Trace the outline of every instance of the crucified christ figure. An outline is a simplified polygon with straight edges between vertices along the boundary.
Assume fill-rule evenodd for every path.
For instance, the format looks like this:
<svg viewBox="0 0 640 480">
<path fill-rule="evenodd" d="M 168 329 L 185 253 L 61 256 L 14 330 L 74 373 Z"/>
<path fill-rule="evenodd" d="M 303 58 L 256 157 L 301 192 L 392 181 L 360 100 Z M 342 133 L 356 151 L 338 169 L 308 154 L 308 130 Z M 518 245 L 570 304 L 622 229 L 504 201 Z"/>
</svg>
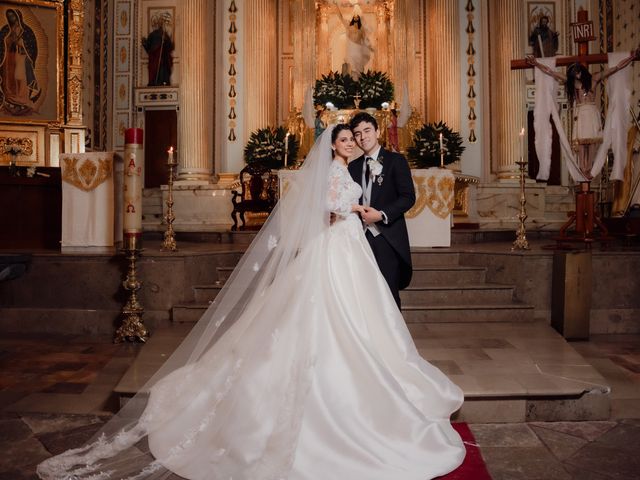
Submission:
<svg viewBox="0 0 640 480">
<path fill-rule="evenodd" d="M 526 60 L 528 64 L 536 67 L 546 74 L 554 78 L 565 86 L 573 119 L 572 140 L 572 148 L 576 154 L 579 168 L 589 181 L 592 177 L 590 172 L 594 156 L 600 143 L 602 143 L 602 128 L 599 110 L 596 105 L 596 87 L 608 77 L 629 65 L 632 61 L 640 59 L 640 46 L 615 66 L 592 75 L 586 66 L 580 63 L 574 63 L 567 68 L 566 75 L 551 69 L 541 63 L 533 56 L 527 56 Z"/>
</svg>

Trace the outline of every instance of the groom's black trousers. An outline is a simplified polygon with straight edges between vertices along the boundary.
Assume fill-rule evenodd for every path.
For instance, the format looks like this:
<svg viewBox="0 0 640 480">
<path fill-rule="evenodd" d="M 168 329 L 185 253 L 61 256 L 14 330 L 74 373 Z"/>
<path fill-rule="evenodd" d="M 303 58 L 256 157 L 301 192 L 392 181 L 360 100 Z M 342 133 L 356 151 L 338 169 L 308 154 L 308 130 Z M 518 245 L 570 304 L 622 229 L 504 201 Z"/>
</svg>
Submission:
<svg viewBox="0 0 640 480">
<path fill-rule="evenodd" d="M 374 236 L 368 229 L 365 235 L 371 247 L 381 272 L 383 276 L 388 284 L 392 294 L 399 308 L 401 308 L 401 303 L 399 291 L 400 267 L 401 259 L 395 250 L 386 240 L 382 235 Z"/>
</svg>

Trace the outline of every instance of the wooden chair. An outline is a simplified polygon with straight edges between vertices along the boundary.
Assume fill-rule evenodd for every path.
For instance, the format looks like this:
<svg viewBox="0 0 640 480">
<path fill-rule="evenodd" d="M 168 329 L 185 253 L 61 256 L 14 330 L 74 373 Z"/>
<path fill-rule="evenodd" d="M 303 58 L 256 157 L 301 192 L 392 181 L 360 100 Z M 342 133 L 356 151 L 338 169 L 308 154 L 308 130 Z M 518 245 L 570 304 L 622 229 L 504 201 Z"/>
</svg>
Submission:
<svg viewBox="0 0 640 480">
<path fill-rule="evenodd" d="M 231 215 L 234 223 L 232 227 L 232 231 L 246 229 L 245 222 L 245 213 L 270 213 L 277 202 L 277 175 L 271 173 L 270 169 L 264 166 L 256 164 L 250 164 L 241 170 L 239 175 L 240 187 L 240 192 L 234 190 L 232 200 L 233 206 L 233 210 Z M 238 228 L 238 215 L 241 221 L 241 226 Z"/>
</svg>

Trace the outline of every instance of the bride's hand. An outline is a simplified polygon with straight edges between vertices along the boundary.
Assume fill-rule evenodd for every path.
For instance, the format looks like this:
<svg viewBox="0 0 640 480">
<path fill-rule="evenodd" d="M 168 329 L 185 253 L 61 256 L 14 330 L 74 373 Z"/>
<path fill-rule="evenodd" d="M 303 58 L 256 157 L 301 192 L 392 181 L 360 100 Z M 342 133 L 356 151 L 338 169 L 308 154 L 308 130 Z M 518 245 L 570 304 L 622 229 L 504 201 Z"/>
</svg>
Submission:
<svg viewBox="0 0 640 480">
<path fill-rule="evenodd" d="M 354 205 L 352 205 L 352 212 L 357 212 L 355 213 L 363 214 L 365 211 L 364 207 L 362 205 L 356 204 Z"/>
</svg>

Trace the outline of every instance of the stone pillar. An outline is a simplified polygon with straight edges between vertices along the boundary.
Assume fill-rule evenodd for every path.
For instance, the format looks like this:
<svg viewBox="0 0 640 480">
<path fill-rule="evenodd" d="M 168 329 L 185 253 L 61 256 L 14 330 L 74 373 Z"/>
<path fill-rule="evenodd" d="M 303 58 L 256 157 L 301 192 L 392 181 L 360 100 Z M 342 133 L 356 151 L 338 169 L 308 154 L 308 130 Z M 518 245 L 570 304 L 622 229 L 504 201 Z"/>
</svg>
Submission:
<svg viewBox="0 0 640 480">
<path fill-rule="evenodd" d="M 393 50 L 392 73 L 392 78 L 395 85 L 400 86 L 403 80 L 407 78 L 408 73 L 407 64 L 409 60 L 408 56 L 407 35 L 407 0 L 396 0 L 395 4 L 392 11 L 392 24 L 390 29 L 393 35 L 392 46 Z"/>
<path fill-rule="evenodd" d="M 211 42 L 209 29 L 207 0 L 181 0 L 178 7 L 181 11 L 181 24 L 177 41 L 182 47 L 178 123 L 178 180 L 208 182 L 212 173 L 212 142 L 209 134 L 212 108 L 210 94 L 212 87 L 207 74 L 209 58 L 207 54 Z"/>
<path fill-rule="evenodd" d="M 509 0 L 490 0 L 488 16 L 489 20 L 490 39 L 490 92 L 492 171 L 498 175 L 498 179 L 505 180 L 517 178 L 519 169 L 515 163 L 521 154 L 518 140 L 520 131 L 526 124 L 525 70 L 510 70 L 510 60 L 523 57 L 525 53 L 525 43 L 526 37 L 523 33 L 525 26 L 520 3 Z"/>
<path fill-rule="evenodd" d="M 329 45 L 329 35 L 328 28 L 329 6 L 326 4 L 321 4 L 318 6 L 319 12 L 319 22 L 318 41 L 319 45 Z M 331 60 L 329 55 L 320 55 L 318 59 L 318 69 L 321 74 L 327 74 L 331 69 Z"/>
<path fill-rule="evenodd" d="M 316 78 L 316 17 L 315 0 L 298 0 L 291 2 L 292 28 L 294 37 L 293 41 L 294 49 L 294 62 L 293 103 L 292 107 L 301 109 L 304 102 L 304 96 L 307 89 L 314 86 Z"/>
<path fill-rule="evenodd" d="M 376 41 L 375 64 L 377 70 L 385 72 L 389 71 L 388 50 L 387 46 L 388 46 L 387 38 L 388 32 L 387 30 L 388 14 L 387 8 L 385 4 L 377 4 L 375 8 L 377 25 L 376 34 Z"/>
<path fill-rule="evenodd" d="M 459 30 L 459 2 L 448 0 L 427 0 L 427 19 L 428 23 L 427 32 L 427 48 L 425 53 L 427 65 L 427 112 L 426 119 L 428 123 L 443 121 L 452 129 L 459 132 L 461 125 L 460 121 L 461 101 L 460 96 L 461 86 Z"/>
<path fill-rule="evenodd" d="M 277 79 L 277 49 L 276 26 L 276 3 L 272 0 L 244 0 L 245 14 L 245 26 L 246 44 L 244 60 L 245 72 L 246 70 L 244 86 L 245 97 L 246 139 L 255 129 L 275 126 L 277 115 L 276 103 Z"/>
</svg>

